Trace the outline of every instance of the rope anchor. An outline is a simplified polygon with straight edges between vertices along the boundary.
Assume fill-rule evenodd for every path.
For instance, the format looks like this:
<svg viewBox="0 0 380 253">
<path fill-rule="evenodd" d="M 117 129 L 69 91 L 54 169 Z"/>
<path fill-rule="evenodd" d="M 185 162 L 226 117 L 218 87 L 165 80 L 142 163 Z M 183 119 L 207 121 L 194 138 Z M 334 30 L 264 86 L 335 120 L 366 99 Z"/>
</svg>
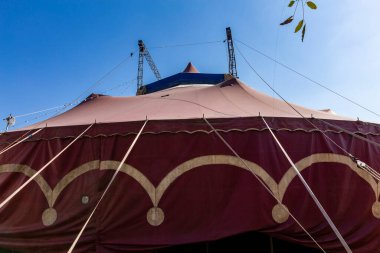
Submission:
<svg viewBox="0 0 380 253">
<path fill-rule="evenodd" d="M 363 170 L 370 174 L 377 182 L 380 182 L 380 173 L 378 172 L 370 166 L 364 162 L 353 156 L 351 156 L 352 161 L 356 164 L 358 168 Z"/>
</svg>

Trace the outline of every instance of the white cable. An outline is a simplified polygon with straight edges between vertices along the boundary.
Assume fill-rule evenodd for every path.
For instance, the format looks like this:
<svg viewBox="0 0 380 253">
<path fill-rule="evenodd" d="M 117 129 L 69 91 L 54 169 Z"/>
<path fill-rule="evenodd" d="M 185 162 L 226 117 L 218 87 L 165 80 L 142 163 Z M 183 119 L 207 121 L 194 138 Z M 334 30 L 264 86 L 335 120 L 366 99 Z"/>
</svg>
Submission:
<svg viewBox="0 0 380 253">
<path fill-rule="evenodd" d="M 252 174 L 260 183 L 267 191 L 278 203 L 279 205 L 283 205 L 281 202 L 261 179 L 254 173 L 250 170 L 250 168 L 243 158 L 241 158 L 237 153 L 210 123 L 209 122 L 206 118 L 203 118 L 204 120 L 216 134 L 233 154 L 243 163 L 247 170 L 251 172 Z M 294 220 L 301 228 L 311 239 L 321 250 L 322 252 L 326 253 L 324 249 L 321 246 L 313 237 L 302 225 L 294 216 L 288 209 L 284 209 Z"/>
<path fill-rule="evenodd" d="M 45 109 L 38 111 L 15 116 L 15 118 L 18 118 L 31 115 L 36 114 L 43 112 L 48 111 L 55 109 L 60 109 L 56 111 L 56 112 L 52 117 L 56 116 L 57 115 L 68 107 L 74 104 L 77 104 L 82 96 L 83 95 L 93 90 L 102 83 L 101 82 L 109 76 L 121 66 L 126 62 L 131 59 L 136 51 L 134 51 L 131 55 L 124 59 L 116 65 L 110 70 L 106 73 L 92 85 L 85 90 L 76 98 L 69 103 L 63 105 Z M 24 122 L 25 123 L 29 122 L 31 120 Z M 37 119 L 41 117 L 39 117 L 34 118 Z M 38 124 L 37 127 L 39 126 Z"/>
<path fill-rule="evenodd" d="M 74 249 L 80 238 L 86 227 L 105 195 L 113 182 L 114 181 L 122 166 L 126 160 L 133 148 L 141 134 L 144 128 L 148 121 L 147 119 L 136 136 L 134 140 L 124 156 L 119 165 L 117 169 L 113 175 L 107 186 L 96 205 L 91 213 L 83 226 L 75 239 L 67 253 L 71 253 Z"/>
<path fill-rule="evenodd" d="M 264 117 L 261 117 L 272 136 L 289 162 L 306 189 L 319 209 L 337 237 L 345 249 L 347 253 L 352 253 L 352 251 L 343 237 L 321 204 L 301 174 L 298 169 L 285 150 L 265 120 Z"/>
<path fill-rule="evenodd" d="M 256 52 L 270 60 L 285 68 L 294 73 L 319 86 L 338 96 L 347 101 L 379 117 L 380 117 L 380 114 L 366 107 L 343 95 L 336 91 L 329 88 L 321 83 L 316 81 L 309 77 L 301 73 L 285 64 L 280 62 L 274 58 L 267 55 L 244 42 L 237 39 L 233 40 L 236 41 L 248 48 Z"/>
<path fill-rule="evenodd" d="M 358 159 L 347 151 L 343 149 L 343 148 L 339 146 L 357 165 L 360 168 L 364 170 L 368 173 L 375 179 L 379 182 L 380 180 L 380 173 L 375 170 L 371 167 L 362 161 Z M 375 147 L 380 147 L 380 144 L 374 141 L 361 136 L 355 133 L 345 129 L 339 126 L 318 118 L 314 118 L 324 123 L 348 134 L 363 141 L 368 142 L 368 143 L 377 146 Z M 333 143 L 337 146 L 339 144 Z M 328 137 L 328 139 L 332 139 L 330 138 Z"/>
<path fill-rule="evenodd" d="M 380 143 L 377 142 L 366 138 L 355 133 L 337 125 L 331 123 L 319 118 L 314 118 L 334 128 L 344 132 L 352 136 L 361 140 L 369 143 L 379 148 L 380 148 Z"/>
<path fill-rule="evenodd" d="M 316 126 L 313 122 L 306 118 L 291 104 L 283 97 L 258 73 L 248 61 L 246 57 L 245 57 L 237 46 L 236 47 L 236 48 L 247 64 L 258 77 L 276 94 L 291 108 L 299 115 L 311 125 L 316 129 L 318 129 L 324 137 L 332 143 L 338 148 L 350 157 L 354 162 L 358 164 L 356 158 L 331 138 L 323 131 Z M 380 144 L 373 141 L 360 136 L 354 133 L 352 133 L 344 129 L 329 123 L 320 119 L 318 120 L 322 121 L 327 124 L 339 129 L 360 139 L 368 142 L 374 144 L 372 145 L 380 146 Z M 378 180 L 376 175 L 375 175 L 369 169 L 359 165 L 357 165 L 361 168 L 367 171 L 370 175 Z"/>
<path fill-rule="evenodd" d="M 55 160 L 67 149 L 77 140 L 89 129 L 96 123 L 93 123 L 88 127 L 77 137 L 71 142 L 53 158 L 39 170 L 24 183 L 9 196 L 0 204 L 0 209 L 6 204 L 17 194 L 35 178 L 46 168 Z M 42 130 L 43 129 L 39 129 L 38 131 Z M 29 137 L 28 135 L 27 139 Z"/>
<path fill-rule="evenodd" d="M 12 144 L 0 151 L 0 155 L 11 149 L 24 141 L 29 138 L 33 136 L 39 132 L 43 129 L 45 128 L 41 128 L 39 129 L 33 133 L 18 141 L 16 139 L 16 142 Z M 32 130 L 29 130 L 26 134 L 30 132 Z M 19 137 L 22 138 L 22 137 L 23 136 Z"/>
<path fill-rule="evenodd" d="M 31 128 L 29 131 L 28 129 L 28 131 L 24 133 L 19 137 L 15 140 L 11 142 L 9 142 L 7 146 L 3 148 L 0 152 L 0 156 L 4 150 L 4 153 L 7 148 L 8 150 L 8 148 L 16 143 L 21 139 L 29 134 L 32 130 Z M 0 137 L 2 134 L 3 133 L 0 133 Z"/>
<path fill-rule="evenodd" d="M 215 40 L 217 41 L 213 41 L 197 42 L 183 44 L 169 45 L 156 46 L 150 47 L 148 48 L 150 49 L 156 49 L 165 48 L 182 47 L 195 46 L 200 45 L 211 44 L 224 42 L 221 40 Z"/>
<path fill-rule="evenodd" d="M 62 106 L 57 106 L 50 108 L 45 109 L 37 111 L 24 114 L 20 115 L 14 116 L 15 118 L 19 118 L 32 115 L 35 114 L 36 114 L 52 110 L 68 106 L 66 105 L 60 105 Z"/>
</svg>

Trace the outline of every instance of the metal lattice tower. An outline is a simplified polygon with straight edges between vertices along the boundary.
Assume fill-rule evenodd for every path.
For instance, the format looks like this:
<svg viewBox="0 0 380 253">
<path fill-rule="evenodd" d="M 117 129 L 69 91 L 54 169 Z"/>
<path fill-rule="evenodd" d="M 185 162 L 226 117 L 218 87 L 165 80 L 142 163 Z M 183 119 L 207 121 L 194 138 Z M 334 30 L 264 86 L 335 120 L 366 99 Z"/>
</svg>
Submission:
<svg viewBox="0 0 380 253">
<path fill-rule="evenodd" d="M 238 78 L 237 74 L 236 61 L 235 56 L 233 43 L 231 30 L 230 27 L 227 27 L 226 29 L 226 33 L 227 39 L 226 39 L 228 47 L 229 65 L 229 74 L 230 74 L 236 78 Z"/>
<path fill-rule="evenodd" d="M 142 87 L 143 83 L 143 59 L 144 45 L 141 39 L 138 41 L 139 49 L 138 67 L 137 85 L 137 89 L 139 90 Z"/>
<path fill-rule="evenodd" d="M 145 57 L 150 67 L 157 79 L 158 80 L 162 79 L 161 78 L 161 76 L 150 54 L 148 50 L 145 46 L 144 42 L 141 40 L 138 41 L 139 51 L 138 67 L 137 86 L 138 91 L 143 85 L 143 58 Z"/>
</svg>

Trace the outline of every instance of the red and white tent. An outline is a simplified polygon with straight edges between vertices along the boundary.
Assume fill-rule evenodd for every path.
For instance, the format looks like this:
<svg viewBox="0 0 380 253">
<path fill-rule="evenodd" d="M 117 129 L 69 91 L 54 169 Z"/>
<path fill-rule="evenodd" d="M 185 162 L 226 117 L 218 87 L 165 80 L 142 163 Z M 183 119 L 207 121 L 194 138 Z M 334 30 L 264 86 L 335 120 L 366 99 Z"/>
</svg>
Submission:
<svg viewBox="0 0 380 253">
<path fill-rule="evenodd" d="M 318 247 L 290 215 L 290 212 L 326 252 L 345 252 L 344 248 L 312 199 L 265 124 L 267 122 L 353 252 L 358 253 L 379 252 L 380 220 L 379 183 L 371 174 L 361 168 L 346 152 L 350 153 L 377 171 L 379 148 L 353 134 L 374 142 L 380 142 L 380 125 L 347 119 L 335 114 L 292 105 L 306 120 L 284 102 L 254 90 L 236 78 L 227 79 L 215 85 L 201 84 L 186 84 L 135 97 L 115 97 L 92 94 L 81 104 L 62 114 L 18 131 L 9 132 L 0 136 L 0 150 L 9 149 L 0 154 L 0 189 L 2 202 L 30 178 L 35 177 L 0 209 L 0 247 L 27 252 L 67 252 L 74 240 L 107 187 L 115 171 L 120 166 L 120 171 L 92 216 L 73 252 L 124 252 L 147 251 L 174 245 L 211 241 L 250 231 L 258 231 L 285 240 L 311 247 Z M 35 174 L 72 142 L 72 144 L 40 173 Z M 131 151 L 124 164 L 119 164 L 130 147 Z M 141 134 L 135 144 L 131 143 L 142 128 Z M 188 74 L 199 75 L 193 66 Z M 214 127 L 226 142 L 215 134 Z M 19 141 L 31 134 L 25 141 Z"/>
</svg>

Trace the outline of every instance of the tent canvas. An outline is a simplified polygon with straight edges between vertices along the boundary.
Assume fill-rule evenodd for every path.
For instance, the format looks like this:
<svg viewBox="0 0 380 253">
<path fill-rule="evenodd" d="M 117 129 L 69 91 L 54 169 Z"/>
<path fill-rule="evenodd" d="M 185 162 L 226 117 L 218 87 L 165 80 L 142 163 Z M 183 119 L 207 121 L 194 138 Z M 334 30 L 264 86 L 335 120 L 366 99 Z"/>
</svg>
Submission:
<svg viewBox="0 0 380 253">
<path fill-rule="evenodd" d="M 232 78 L 215 85 L 183 85 L 135 97 L 114 97 L 92 94 L 81 104 L 62 114 L 18 131 L 10 132 L 0 136 L 0 151 L 22 136 L 43 128 L 40 132 L 0 155 L 0 188 L 2 201 L 89 126 L 93 126 L 17 195 L 0 210 L 0 246 L 30 252 L 42 249 L 46 252 L 66 252 L 96 204 L 125 153 L 146 120 L 147 124 L 112 186 L 83 233 L 74 252 L 110 252 L 148 250 L 173 245 L 210 241 L 249 231 L 258 231 L 299 244 L 316 247 L 314 243 L 288 214 L 287 209 L 298 219 L 327 252 L 344 252 L 342 246 L 316 206 L 270 134 L 262 119 L 264 117 L 323 205 L 354 252 L 375 252 L 380 247 L 379 234 L 380 208 L 378 182 L 322 134 L 328 135 L 334 142 L 370 165 L 376 165 L 377 151 L 368 143 L 325 123 L 329 123 L 379 143 L 379 125 L 352 120 L 327 112 L 292 105 L 315 125 L 311 125 L 282 101 L 253 90 L 237 79 Z M 244 161 L 235 156 L 203 119 L 210 122 Z M 257 176 L 281 202 L 279 205 L 252 174 Z"/>
</svg>

